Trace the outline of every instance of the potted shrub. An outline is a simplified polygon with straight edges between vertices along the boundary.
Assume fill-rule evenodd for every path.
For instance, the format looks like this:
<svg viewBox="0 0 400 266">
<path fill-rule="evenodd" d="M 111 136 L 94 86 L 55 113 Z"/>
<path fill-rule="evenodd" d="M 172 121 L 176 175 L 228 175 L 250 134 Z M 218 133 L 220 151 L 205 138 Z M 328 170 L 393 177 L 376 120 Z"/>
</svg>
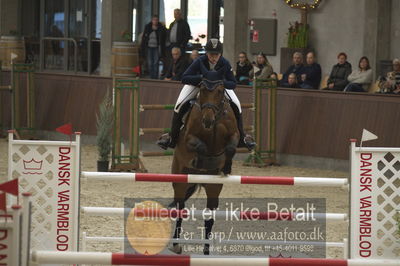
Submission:
<svg viewBox="0 0 400 266">
<path fill-rule="evenodd" d="M 110 154 L 111 150 L 111 146 L 112 136 L 111 136 L 113 124 L 113 112 L 112 99 L 110 96 L 109 89 L 107 92 L 103 100 L 100 104 L 99 108 L 99 112 L 96 116 L 97 134 L 96 140 L 98 151 L 99 157 L 97 163 L 97 171 L 102 172 L 108 171 L 109 159 Z"/>
</svg>

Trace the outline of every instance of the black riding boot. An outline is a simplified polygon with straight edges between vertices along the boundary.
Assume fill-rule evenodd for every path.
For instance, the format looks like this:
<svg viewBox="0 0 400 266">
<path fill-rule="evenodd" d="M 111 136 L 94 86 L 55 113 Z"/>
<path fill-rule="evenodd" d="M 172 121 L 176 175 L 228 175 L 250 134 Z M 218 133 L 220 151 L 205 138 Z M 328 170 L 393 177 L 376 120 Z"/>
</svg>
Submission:
<svg viewBox="0 0 400 266">
<path fill-rule="evenodd" d="M 172 121 L 171 132 L 163 135 L 157 142 L 157 145 L 161 147 L 162 149 L 166 150 L 170 147 L 171 148 L 175 148 L 179 135 L 180 129 L 182 125 L 182 116 L 178 113 L 174 112 L 173 115 Z"/>
<path fill-rule="evenodd" d="M 169 148 L 175 148 L 176 145 L 179 137 L 180 130 L 182 126 L 183 122 L 182 121 L 183 117 L 190 107 L 190 102 L 186 102 L 180 109 L 178 113 L 174 112 L 173 115 L 171 128 L 171 132 L 163 135 L 161 137 L 157 142 L 157 145 L 161 147 L 162 149 L 166 150 Z"/>
<path fill-rule="evenodd" d="M 239 140 L 238 147 L 245 147 L 249 150 L 253 150 L 256 145 L 255 141 L 253 139 L 250 135 L 246 135 L 244 131 L 243 124 L 243 120 L 242 115 L 239 111 L 236 105 L 232 102 L 230 102 L 230 104 L 234 112 L 235 116 L 237 120 L 237 124 L 240 136 Z"/>
</svg>

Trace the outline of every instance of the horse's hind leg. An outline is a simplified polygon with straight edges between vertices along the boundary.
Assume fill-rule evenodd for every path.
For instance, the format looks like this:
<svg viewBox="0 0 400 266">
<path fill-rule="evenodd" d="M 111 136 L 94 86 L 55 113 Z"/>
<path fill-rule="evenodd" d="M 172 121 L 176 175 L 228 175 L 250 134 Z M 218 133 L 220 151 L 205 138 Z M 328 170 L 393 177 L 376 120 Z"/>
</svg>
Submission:
<svg viewBox="0 0 400 266">
<path fill-rule="evenodd" d="M 218 208 L 219 202 L 219 196 L 223 186 L 222 184 L 206 184 L 204 185 L 207 196 L 207 208 L 211 210 L 214 210 Z M 214 223 L 214 219 L 210 218 L 212 219 L 205 220 L 204 223 L 205 235 L 205 239 L 209 239 L 212 229 Z M 204 252 L 203 250 L 204 255 L 209 255 L 209 244 L 205 244 L 204 247 Z"/>
<path fill-rule="evenodd" d="M 185 197 L 187 189 L 190 184 L 186 183 L 173 183 L 174 195 L 174 201 L 176 204 L 176 208 L 180 210 L 184 208 L 185 206 Z M 178 218 L 176 222 L 176 225 L 173 238 L 176 239 L 180 238 L 180 236 L 182 229 L 182 225 L 181 227 L 182 222 L 182 218 Z M 183 251 L 182 250 L 181 246 L 177 243 L 173 243 L 173 247 L 172 251 L 178 254 L 179 254 Z"/>
</svg>

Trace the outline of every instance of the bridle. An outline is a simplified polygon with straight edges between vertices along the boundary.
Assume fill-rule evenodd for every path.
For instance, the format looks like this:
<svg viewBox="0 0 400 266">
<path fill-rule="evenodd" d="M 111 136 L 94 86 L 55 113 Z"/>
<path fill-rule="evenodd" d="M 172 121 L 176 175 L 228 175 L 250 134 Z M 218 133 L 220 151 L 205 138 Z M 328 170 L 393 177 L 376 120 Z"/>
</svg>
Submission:
<svg viewBox="0 0 400 266">
<path fill-rule="evenodd" d="M 215 122 L 216 122 L 226 113 L 226 109 L 224 108 L 226 101 L 225 95 L 218 104 L 212 104 L 214 103 L 207 102 L 201 105 L 196 100 L 195 105 L 196 106 L 202 111 L 205 109 L 210 109 L 214 112 L 215 118 Z M 223 84 L 223 80 L 211 81 L 207 80 L 203 80 L 199 86 L 204 85 L 208 91 L 213 91 L 219 85 Z"/>
</svg>

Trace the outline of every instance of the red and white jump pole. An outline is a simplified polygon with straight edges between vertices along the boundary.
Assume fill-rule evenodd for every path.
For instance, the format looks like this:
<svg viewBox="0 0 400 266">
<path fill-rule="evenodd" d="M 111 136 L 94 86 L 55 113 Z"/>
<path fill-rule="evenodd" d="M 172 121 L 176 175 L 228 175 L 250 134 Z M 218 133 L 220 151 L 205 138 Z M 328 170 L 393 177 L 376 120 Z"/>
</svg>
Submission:
<svg viewBox="0 0 400 266">
<path fill-rule="evenodd" d="M 82 172 L 82 177 L 94 180 L 117 181 L 140 182 L 163 182 L 186 183 L 201 183 L 232 184 L 254 184 L 277 185 L 304 186 L 323 187 L 347 187 L 349 181 L 345 178 L 334 178 L 312 177 L 291 177 L 269 176 L 246 176 L 230 175 L 226 176 L 216 175 L 205 175 L 183 174 L 166 174 L 144 173 L 121 173 L 99 172 Z"/>
<path fill-rule="evenodd" d="M 255 257 L 224 257 L 202 256 L 170 255 L 160 255 L 150 256 L 134 254 L 112 253 L 88 252 L 66 252 L 44 251 L 33 251 L 32 256 L 32 261 L 41 264 L 88 264 L 111 265 L 158 265 L 181 266 L 206 266 L 210 265 L 225 266 L 249 266 L 286 266 L 290 265 L 297 266 L 318 266 L 322 265 L 327 266 L 375 266 L 379 265 L 392 266 L 400 266 L 400 260 L 382 259 L 350 259 L 346 260 L 338 259 L 325 259 L 303 258 L 277 258 Z"/>
<path fill-rule="evenodd" d="M 240 220 L 270 220 L 301 221 L 315 219 L 325 219 L 329 221 L 347 221 L 348 215 L 344 213 L 294 213 L 286 212 L 282 213 L 274 212 L 238 211 L 218 211 L 206 209 L 202 210 L 197 210 L 185 209 L 181 210 L 173 209 L 156 209 L 148 208 L 136 209 L 126 208 L 104 207 L 81 207 L 82 212 L 88 215 L 95 216 L 119 216 L 123 217 L 126 212 L 134 211 L 136 217 L 152 217 L 169 218 L 173 219 L 178 218 L 185 218 L 207 219 L 211 217 L 215 219 Z"/>
</svg>

